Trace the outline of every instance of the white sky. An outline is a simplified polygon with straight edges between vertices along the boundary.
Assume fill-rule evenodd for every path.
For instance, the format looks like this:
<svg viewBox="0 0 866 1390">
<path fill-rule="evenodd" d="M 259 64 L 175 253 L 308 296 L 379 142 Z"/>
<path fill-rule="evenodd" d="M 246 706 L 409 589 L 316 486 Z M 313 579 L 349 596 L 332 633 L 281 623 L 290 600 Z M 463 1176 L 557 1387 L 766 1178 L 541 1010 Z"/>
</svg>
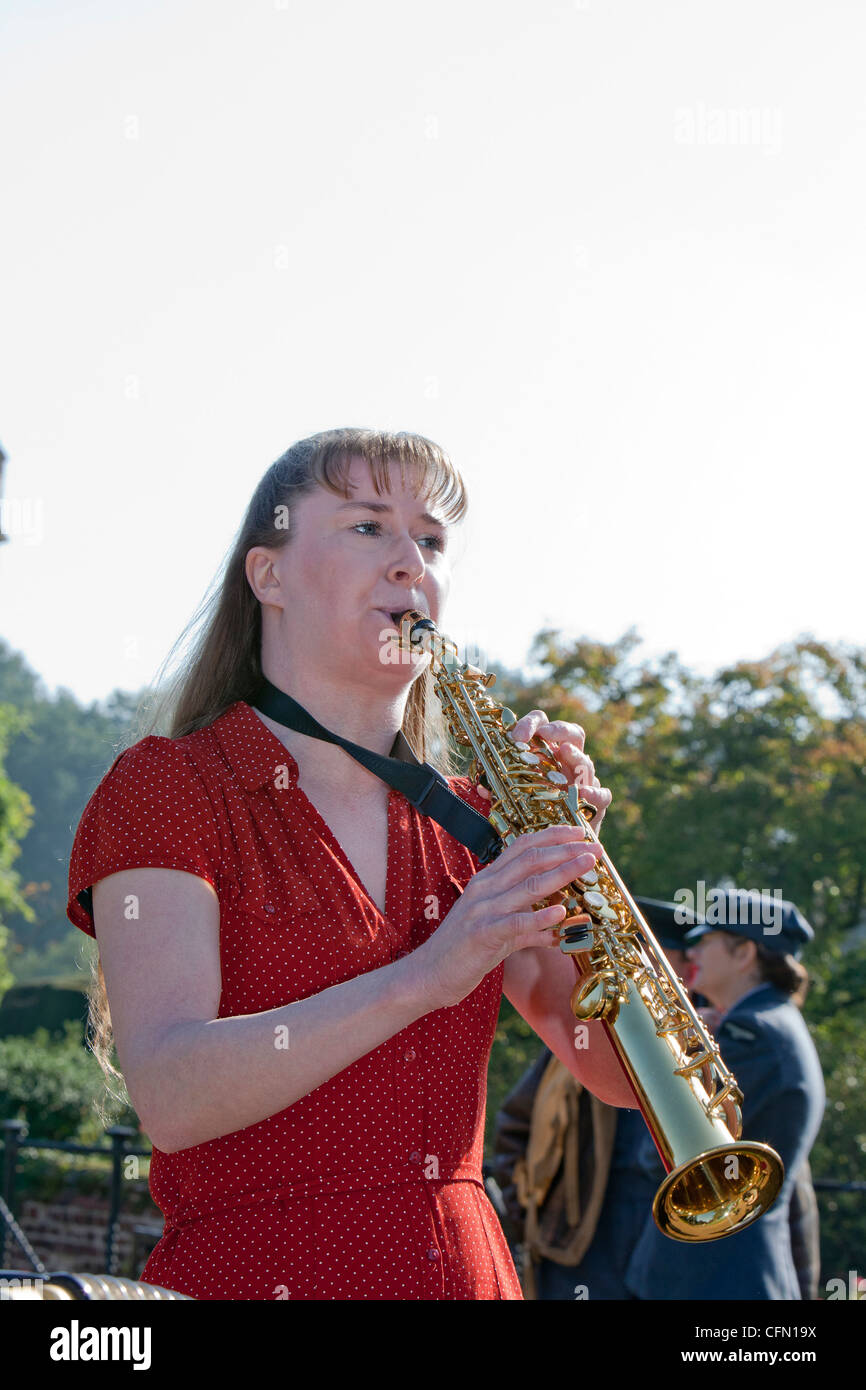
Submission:
<svg viewBox="0 0 866 1390">
<path fill-rule="evenodd" d="M 472 509 L 444 629 L 513 667 L 543 624 L 610 642 L 634 623 L 649 655 L 673 649 L 699 671 L 766 653 L 800 632 L 863 645 L 864 325 L 866 318 L 866 11 L 858 1 L 700 0 L 438 0 L 438 4 L 335 0 L 13 3 L 1 3 L 2 255 L 0 438 L 8 456 L 3 518 L 13 540 L 0 548 L 0 633 L 47 681 L 88 700 L 148 682 L 209 585 L 261 474 L 293 440 L 341 424 L 415 430 L 441 442 L 467 477 Z"/>
</svg>

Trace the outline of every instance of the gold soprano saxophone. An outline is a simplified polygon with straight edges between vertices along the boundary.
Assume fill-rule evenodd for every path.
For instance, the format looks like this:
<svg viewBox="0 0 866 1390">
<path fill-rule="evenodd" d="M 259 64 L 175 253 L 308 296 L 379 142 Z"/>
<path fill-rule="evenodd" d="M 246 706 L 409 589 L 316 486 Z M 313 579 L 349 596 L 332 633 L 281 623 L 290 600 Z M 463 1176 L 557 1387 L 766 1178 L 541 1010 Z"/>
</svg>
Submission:
<svg viewBox="0 0 866 1390">
<path fill-rule="evenodd" d="M 781 1158 L 768 1144 L 740 1140 L 742 1094 L 723 1062 L 717 1044 L 694 1009 L 679 977 L 674 973 L 635 902 L 607 855 L 603 853 L 595 868 L 574 879 L 561 893 L 537 903 L 537 909 L 562 900 L 569 915 L 555 929 L 560 950 L 571 956 L 578 976 L 570 1004 L 579 1021 L 600 1020 L 616 1052 L 667 1172 L 653 1202 L 653 1216 L 662 1233 L 684 1242 L 706 1242 L 740 1231 L 765 1212 L 777 1196 L 785 1174 Z M 583 828 L 585 840 L 598 841 L 589 824 L 597 810 L 569 787 L 548 746 L 539 739 L 537 748 L 511 740 L 505 732 L 517 722 L 515 714 L 487 694 L 496 677 L 460 661 L 455 645 L 422 613 L 407 611 L 400 621 L 400 647 L 430 652 L 436 692 L 455 740 L 475 754 L 471 774 L 491 793 L 489 820 L 506 846 L 523 834 L 562 822 Z M 736 1118 L 733 1135 L 725 1122 L 725 1105 Z"/>
</svg>

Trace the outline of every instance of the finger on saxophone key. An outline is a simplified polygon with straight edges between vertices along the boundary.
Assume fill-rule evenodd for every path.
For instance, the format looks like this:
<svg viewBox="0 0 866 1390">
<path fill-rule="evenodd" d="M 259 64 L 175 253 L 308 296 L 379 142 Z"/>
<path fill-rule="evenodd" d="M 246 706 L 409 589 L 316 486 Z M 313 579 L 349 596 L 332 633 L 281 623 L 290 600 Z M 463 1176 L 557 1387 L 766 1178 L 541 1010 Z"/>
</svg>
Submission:
<svg viewBox="0 0 866 1390">
<path fill-rule="evenodd" d="M 569 846 L 565 855 L 557 867 L 568 871 L 572 877 L 580 876 L 596 866 L 602 852 L 600 845 L 585 842 L 577 846 Z"/>
<path fill-rule="evenodd" d="M 597 856 L 582 850 L 575 854 L 570 854 L 553 870 L 557 875 L 557 886 L 563 886 L 569 883 L 574 879 L 587 872 L 597 864 Z"/>
<path fill-rule="evenodd" d="M 526 886 L 529 879 L 544 879 L 547 892 L 584 873 L 596 863 L 601 850 L 595 843 L 571 838 L 552 842 L 540 840 L 545 831 L 527 834 L 521 838 L 535 843 L 520 846 L 518 841 L 513 843 L 492 864 L 481 871 L 481 876 L 488 875 L 488 882 L 494 882 L 499 890 L 520 890 Z M 536 896 L 544 896 L 543 890 Z"/>
<path fill-rule="evenodd" d="M 565 847 L 556 847 L 566 852 L 546 856 L 547 862 L 553 859 L 552 865 L 543 872 L 532 872 L 527 874 L 524 880 L 525 889 L 537 897 L 545 896 L 570 882 L 581 873 L 584 873 L 597 862 L 596 857 L 582 849 L 576 852 Z M 534 863 L 526 868 L 536 868 Z"/>
</svg>

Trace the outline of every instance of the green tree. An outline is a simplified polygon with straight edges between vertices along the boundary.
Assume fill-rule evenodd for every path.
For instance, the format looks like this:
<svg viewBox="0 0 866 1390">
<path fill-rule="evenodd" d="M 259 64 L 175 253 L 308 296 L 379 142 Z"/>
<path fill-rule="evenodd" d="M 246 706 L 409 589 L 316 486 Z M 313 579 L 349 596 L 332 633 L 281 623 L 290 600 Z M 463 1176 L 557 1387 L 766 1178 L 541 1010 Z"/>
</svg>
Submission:
<svg viewBox="0 0 866 1390">
<path fill-rule="evenodd" d="M 34 809 L 33 825 L 22 842 L 19 870 L 23 885 L 22 894 L 30 910 L 12 909 L 7 922 L 14 938 L 12 958 L 43 956 L 53 946 L 52 956 L 72 960 L 80 949 L 65 913 L 68 858 L 76 826 L 87 800 L 115 757 L 134 715 L 139 697 L 117 690 L 103 703 L 82 707 L 70 692 L 62 689 L 52 698 L 22 656 L 0 642 L 0 699 L 15 707 L 24 719 L 8 749 L 8 769 L 11 779 L 26 791 Z"/>
<path fill-rule="evenodd" d="M 33 808 L 27 794 L 10 779 L 6 771 L 6 758 L 11 740 L 28 727 L 26 718 L 9 705 L 0 704 L 0 999 L 14 981 L 8 959 L 9 932 L 6 923 L 11 913 L 26 916 L 31 912 L 20 889 L 20 877 L 12 866 L 20 853 L 20 842 L 30 826 Z"/>
</svg>

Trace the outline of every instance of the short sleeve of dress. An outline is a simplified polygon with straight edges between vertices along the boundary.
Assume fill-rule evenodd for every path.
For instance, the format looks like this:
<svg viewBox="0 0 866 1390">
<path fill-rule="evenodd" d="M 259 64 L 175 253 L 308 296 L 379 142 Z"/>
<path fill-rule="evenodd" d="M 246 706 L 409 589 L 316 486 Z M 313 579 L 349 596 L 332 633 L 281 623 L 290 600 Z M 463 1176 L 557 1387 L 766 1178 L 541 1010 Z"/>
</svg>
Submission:
<svg viewBox="0 0 866 1390">
<path fill-rule="evenodd" d="M 85 807 L 74 838 L 69 865 L 67 916 L 81 930 L 93 937 L 92 886 L 101 879 L 121 870 L 144 867 L 172 868 L 196 874 L 218 888 L 219 862 L 219 836 L 215 811 L 202 780 L 179 741 L 150 735 L 120 755 L 105 775 Z"/>
</svg>

